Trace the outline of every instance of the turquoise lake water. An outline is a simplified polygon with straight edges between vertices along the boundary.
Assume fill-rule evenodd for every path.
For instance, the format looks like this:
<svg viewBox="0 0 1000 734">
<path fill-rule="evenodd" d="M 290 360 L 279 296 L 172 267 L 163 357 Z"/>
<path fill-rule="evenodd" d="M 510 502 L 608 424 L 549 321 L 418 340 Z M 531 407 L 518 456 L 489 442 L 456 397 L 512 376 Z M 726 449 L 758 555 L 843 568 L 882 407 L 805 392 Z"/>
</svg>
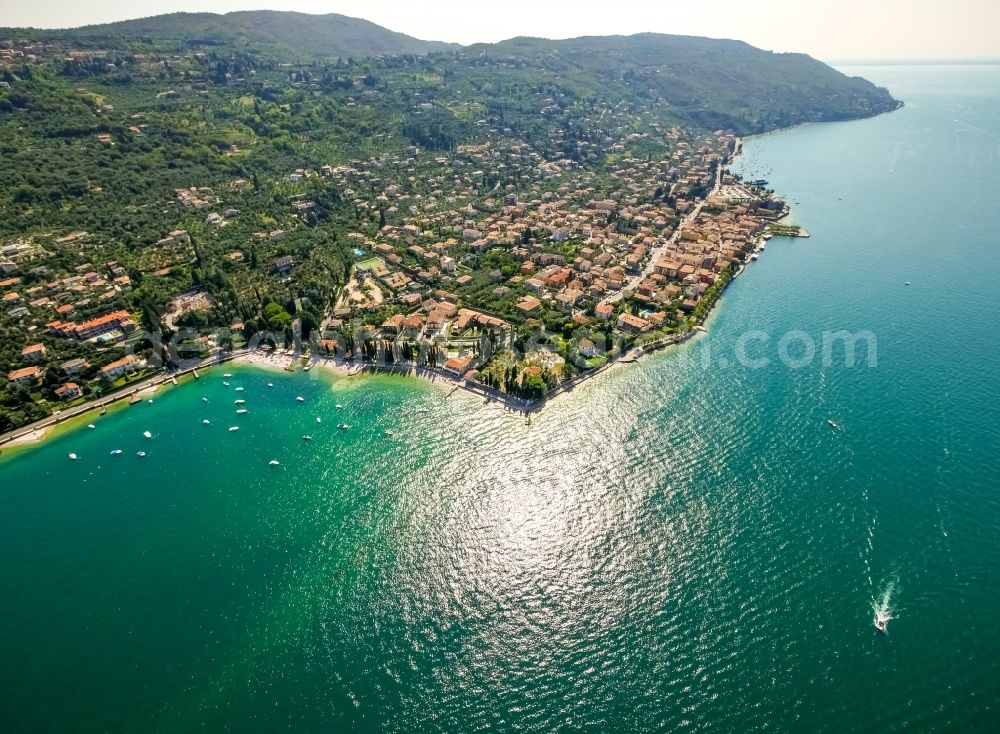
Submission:
<svg viewBox="0 0 1000 734">
<path fill-rule="evenodd" d="M 228 367 L 21 453 L 0 461 L 0 732 L 372 731 L 801 731 L 805 732 L 994 731 L 1000 718 L 1000 541 L 1000 287 L 1000 66 L 845 68 L 889 87 L 907 106 L 871 120 L 809 126 L 749 141 L 740 168 L 786 195 L 811 239 L 775 239 L 727 292 L 704 337 L 592 380 L 543 409 L 532 425 L 472 398 L 400 378 L 338 380 Z M 870 333 L 876 344 L 872 366 L 863 344 L 850 368 L 840 347 L 823 360 L 823 332 Z M 892 613 L 887 635 L 873 630 L 875 606 Z M 250 412 L 234 414 L 240 397 Z"/>
</svg>

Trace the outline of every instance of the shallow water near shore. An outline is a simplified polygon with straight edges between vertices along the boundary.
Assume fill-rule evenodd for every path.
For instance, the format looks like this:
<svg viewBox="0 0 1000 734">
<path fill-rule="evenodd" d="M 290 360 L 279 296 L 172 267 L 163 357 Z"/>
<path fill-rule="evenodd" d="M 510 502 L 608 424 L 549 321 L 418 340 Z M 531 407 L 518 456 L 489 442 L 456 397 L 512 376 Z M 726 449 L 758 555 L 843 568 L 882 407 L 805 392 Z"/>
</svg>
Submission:
<svg viewBox="0 0 1000 734">
<path fill-rule="evenodd" d="M 907 106 L 872 120 L 809 126 L 748 141 L 739 168 L 786 195 L 811 239 L 774 239 L 727 291 L 704 336 L 584 383 L 537 414 L 531 424 L 481 400 L 399 377 L 333 378 L 226 365 L 180 387 L 0 461 L 0 731 L 480 731 L 807 731 L 990 730 L 1000 706 L 1000 585 L 995 581 L 1000 527 L 1000 401 L 994 390 L 1000 361 L 999 244 L 1000 69 L 996 67 L 878 67 L 844 69 L 889 87 Z M 872 332 L 878 363 L 869 367 L 864 346 L 849 369 L 838 346 L 827 365 L 822 358 L 823 332 Z M 891 616 L 886 635 L 873 629 L 876 608 Z M 778 343 L 793 330 L 786 357 L 802 367 L 783 365 Z"/>
</svg>

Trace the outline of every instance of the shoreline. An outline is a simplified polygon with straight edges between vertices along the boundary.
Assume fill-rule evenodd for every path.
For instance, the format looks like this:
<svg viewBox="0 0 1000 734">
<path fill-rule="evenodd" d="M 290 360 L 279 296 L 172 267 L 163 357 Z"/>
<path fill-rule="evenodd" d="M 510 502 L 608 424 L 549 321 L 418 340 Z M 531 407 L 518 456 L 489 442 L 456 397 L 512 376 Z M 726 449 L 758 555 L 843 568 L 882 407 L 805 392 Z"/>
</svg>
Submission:
<svg viewBox="0 0 1000 734">
<path fill-rule="evenodd" d="M 231 362 L 261 369 L 297 373 L 317 368 L 337 378 L 349 378 L 361 375 L 395 375 L 412 378 L 419 377 L 428 383 L 446 391 L 446 398 L 461 390 L 469 395 L 484 398 L 482 405 L 496 404 L 525 416 L 526 422 L 530 423 L 531 414 L 586 382 L 616 367 L 638 363 L 643 356 L 672 347 L 681 346 L 696 336 L 707 332 L 706 324 L 727 289 L 746 269 L 749 261 L 743 263 L 717 295 L 716 300 L 698 322 L 686 331 L 670 334 L 633 347 L 600 367 L 583 373 L 560 384 L 542 396 L 533 400 L 517 397 L 469 380 L 442 368 L 402 364 L 356 363 L 339 358 L 300 353 L 284 350 L 269 352 L 242 350 L 209 358 L 195 366 L 174 372 L 162 372 L 138 384 L 127 386 L 116 392 L 70 409 L 68 413 L 57 412 L 41 420 L 0 436 L 0 455 L 38 445 L 45 439 L 73 430 L 83 424 L 85 418 L 99 410 L 103 416 L 109 409 L 117 409 L 154 395 L 165 385 L 173 386 L 200 377 L 197 372 Z M 797 128 L 812 123 L 801 123 L 782 130 L 737 138 L 736 149 L 724 168 L 720 167 L 715 188 L 704 198 L 709 199 L 717 190 L 722 176 L 743 153 L 743 144 L 745 140 Z"/>
</svg>

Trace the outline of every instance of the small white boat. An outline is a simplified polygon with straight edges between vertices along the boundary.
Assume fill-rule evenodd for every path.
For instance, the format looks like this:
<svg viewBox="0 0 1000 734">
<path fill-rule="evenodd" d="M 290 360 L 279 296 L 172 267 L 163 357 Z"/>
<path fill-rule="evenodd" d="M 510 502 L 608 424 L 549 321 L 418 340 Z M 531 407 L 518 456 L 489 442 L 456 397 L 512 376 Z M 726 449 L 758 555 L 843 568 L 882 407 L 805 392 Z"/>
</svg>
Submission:
<svg viewBox="0 0 1000 734">
<path fill-rule="evenodd" d="M 272 459 L 269 463 L 269 465 L 274 466 L 280 465 L 279 464 L 280 462 Z"/>
<path fill-rule="evenodd" d="M 321 419 L 321 417 L 317 416 L 316 419 L 316 421 L 318 424 L 322 422 Z"/>
<path fill-rule="evenodd" d="M 885 632 L 887 628 L 887 624 L 889 620 L 889 617 L 881 613 L 877 613 L 874 622 L 875 629 L 881 632 Z"/>
<path fill-rule="evenodd" d="M 832 419 L 828 419 L 827 422 L 831 427 L 835 429 L 839 429 L 839 425 L 834 421 Z"/>
<path fill-rule="evenodd" d="M 143 451 L 138 451 L 137 454 L 137 456 L 141 458 L 146 456 L 146 453 Z"/>
<path fill-rule="evenodd" d="M 304 402 L 305 398 L 301 396 L 297 396 L 296 399 L 299 402 Z"/>
<path fill-rule="evenodd" d="M 269 383 L 271 382 L 267 383 L 267 387 L 272 388 L 273 388 L 273 383 Z"/>
<path fill-rule="evenodd" d="M 224 386 L 230 386 L 230 383 L 226 381 L 223 382 Z"/>
<path fill-rule="evenodd" d="M 342 409 L 342 404 L 337 403 L 335 407 L 338 409 Z"/>
<path fill-rule="evenodd" d="M 72 460 L 77 460 L 79 456 L 75 453 L 68 453 L 68 458 Z"/>
<path fill-rule="evenodd" d="M 340 423 L 337 427 L 344 430 L 351 428 L 348 424 L 344 423 Z"/>
<path fill-rule="evenodd" d="M 224 373 L 223 377 L 225 378 L 229 378 L 233 376 L 232 375 L 231 373 Z"/>
<path fill-rule="evenodd" d="M 239 408 L 241 409 L 237 409 L 236 412 L 238 414 L 244 414 L 248 413 L 248 410 L 244 408 Z"/>
<path fill-rule="evenodd" d="M 153 399 L 148 399 L 148 401 L 147 402 L 151 404 L 154 402 Z"/>
<path fill-rule="evenodd" d="M 239 405 L 245 404 L 247 400 L 243 399 L 238 399 L 234 401 L 234 404 Z"/>
<path fill-rule="evenodd" d="M 121 449 L 115 449 L 110 452 L 111 455 L 119 455 L 123 453 Z"/>
<path fill-rule="evenodd" d="M 231 426 L 229 429 L 230 432 L 237 431 L 239 430 L 239 427 L 237 426 Z"/>
<path fill-rule="evenodd" d="M 245 388 L 241 387 L 237 387 L 236 389 L 235 387 L 235 391 L 239 392 L 244 391 Z"/>
<path fill-rule="evenodd" d="M 911 282 L 907 281 L 905 283 L 906 286 L 909 286 Z"/>
<path fill-rule="evenodd" d="M 208 402 L 208 398 L 207 397 L 203 397 L 202 400 L 204 402 Z"/>
<path fill-rule="evenodd" d="M 93 424 L 88 424 L 88 428 L 90 429 L 94 429 L 97 427 Z"/>
<path fill-rule="evenodd" d="M 206 425 L 208 425 L 210 424 L 210 420 L 208 419 L 203 419 L 202 423 Z"/>
<path fill-rule="evenodd" d="M 152 438 L 152 434 L 148 430 L 143 432 L 144 437 L 145 437 L 148 439 Z"/>
<path fill-rule="evenodd" d="M 312 440 L 312 437 L 309 435 L 303 435 L 303 437 L 302 437 L 304 441 L 308 441 Z"/>
</svg>

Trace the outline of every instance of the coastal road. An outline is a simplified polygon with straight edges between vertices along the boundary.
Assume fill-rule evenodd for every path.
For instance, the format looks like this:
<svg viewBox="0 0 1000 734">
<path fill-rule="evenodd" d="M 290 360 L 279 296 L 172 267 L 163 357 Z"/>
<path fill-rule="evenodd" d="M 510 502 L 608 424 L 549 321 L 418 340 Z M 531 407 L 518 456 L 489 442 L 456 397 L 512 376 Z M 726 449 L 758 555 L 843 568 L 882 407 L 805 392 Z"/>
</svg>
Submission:
<svg viewBox="0 0 1000 734">
<path fill-rule="evenodd" d="M 237 350 L 230 353 L 222 360 L 217 356 L 209 358 L 192 367 L 170 372 L 162 372 L 108 394 L 73 407 L 62 410 L 40 420 L 12 431 L 0 436 L 0 446 L 10 444 L 39 430 L 44 430 L 78 416 L 104 407 L 129 397 L 136 393 L 156 387 L 194 370 L 200 369 L 224 362 L 249 352 L 249 350 Z"/>
</svg>

